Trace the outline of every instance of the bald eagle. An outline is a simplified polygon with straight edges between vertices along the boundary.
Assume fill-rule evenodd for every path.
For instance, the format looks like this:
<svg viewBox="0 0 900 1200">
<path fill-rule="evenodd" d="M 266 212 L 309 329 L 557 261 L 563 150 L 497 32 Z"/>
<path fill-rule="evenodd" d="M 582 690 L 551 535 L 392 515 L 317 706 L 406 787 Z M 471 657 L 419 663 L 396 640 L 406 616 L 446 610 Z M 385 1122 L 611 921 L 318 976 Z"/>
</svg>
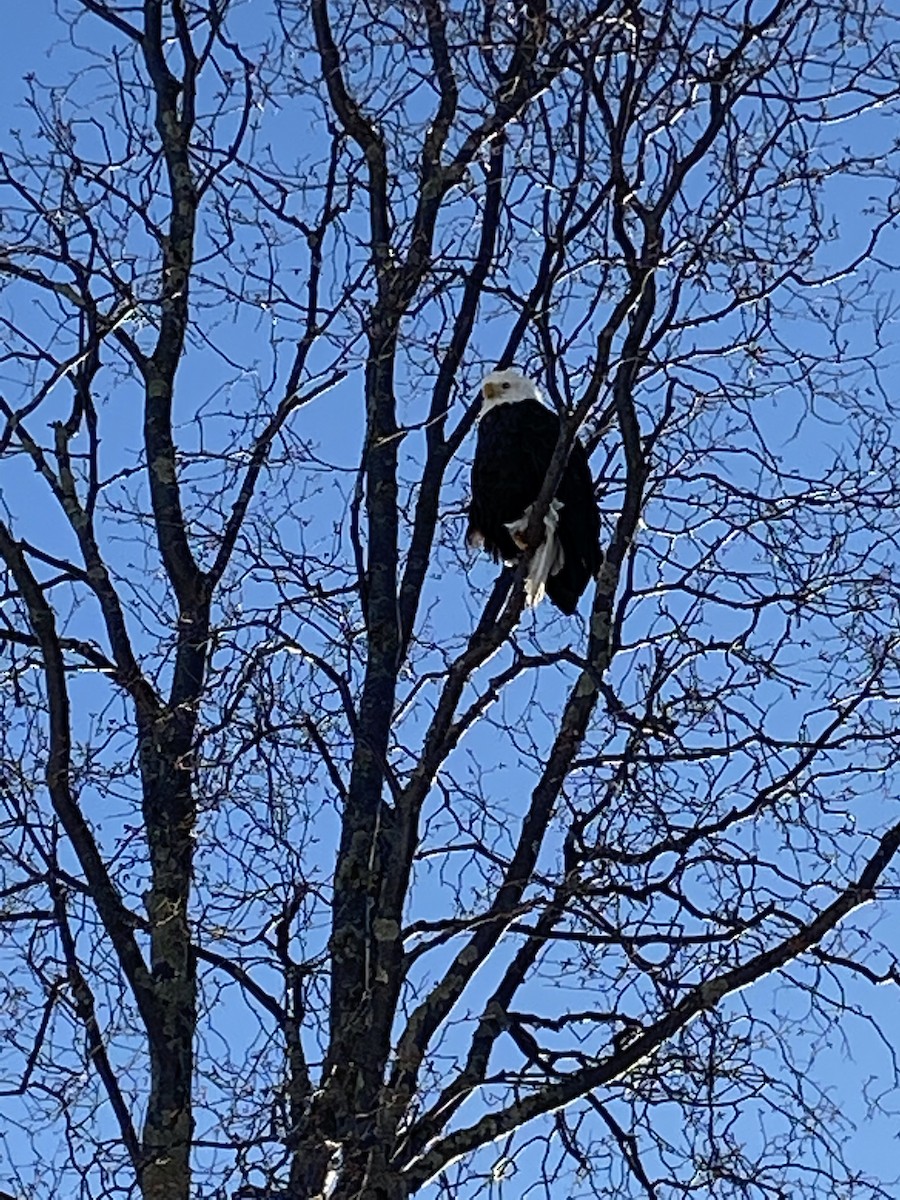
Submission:
<svg viewBox="0 0 900 1200">
<path fill-rule="evenodd" d="M 483 402 L 479 419 L 476 451 L 473 465 L 467 541 L 470 546 L 483 546 L 494 558 L 512 565 L 525 553 L 525 537 L 532 505 L 540 493 L 559 436 L 560 418 L 543 404 L 536 384 L 513 369 L 489 373 L 482 385 Z M 601 565 L 599 538 L 599 516 L 586 453 L 578 439 L 573 444 L 556 495 L 545 518 L 545 538 L 532 556 L 525 585 L 527 605 L 537 605 L 545 594 L 562 613 L 574 614 L 580 597 Z"/>
</svg>

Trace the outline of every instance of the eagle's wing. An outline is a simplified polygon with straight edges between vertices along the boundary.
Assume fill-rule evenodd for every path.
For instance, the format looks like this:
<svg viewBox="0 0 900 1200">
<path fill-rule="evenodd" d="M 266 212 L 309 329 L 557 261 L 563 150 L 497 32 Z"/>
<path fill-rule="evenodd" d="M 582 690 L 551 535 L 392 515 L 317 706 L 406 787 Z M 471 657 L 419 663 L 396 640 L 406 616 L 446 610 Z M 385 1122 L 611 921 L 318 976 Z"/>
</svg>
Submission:
<svg viewBox="0 0 900 1200">
<path fill-rule="evenodd" d="M 546 586 L 547 594 L 553 603 L 564 612 L 574 613 L 579 598 L 600 567 L 602 558 L 600 547 L 600 519 L 587 455 L 581 442 L 575 440 L 556 496 L 561 503 L 557 534 L 563 551 L 561 568 L 550 576 Z"/>
</svg>

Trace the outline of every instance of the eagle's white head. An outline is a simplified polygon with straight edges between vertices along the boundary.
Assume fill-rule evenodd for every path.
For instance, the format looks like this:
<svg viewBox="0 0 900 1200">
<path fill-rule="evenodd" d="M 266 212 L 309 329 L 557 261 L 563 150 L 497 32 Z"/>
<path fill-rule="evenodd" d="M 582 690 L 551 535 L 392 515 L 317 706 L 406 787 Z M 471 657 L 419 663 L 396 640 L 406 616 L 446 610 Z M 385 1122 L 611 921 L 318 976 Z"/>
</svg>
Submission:
<svg viewBox="0 0 900 1200">
<path fill-rule="evenodd" d="M 529 399 L 541 400 L 541 394 L 535 383 L 513 368 L 489 373 L 482 382 L 481 388 L 483 399 L 482 414 L 499 404 L 516 402 Z"/>
</svg>

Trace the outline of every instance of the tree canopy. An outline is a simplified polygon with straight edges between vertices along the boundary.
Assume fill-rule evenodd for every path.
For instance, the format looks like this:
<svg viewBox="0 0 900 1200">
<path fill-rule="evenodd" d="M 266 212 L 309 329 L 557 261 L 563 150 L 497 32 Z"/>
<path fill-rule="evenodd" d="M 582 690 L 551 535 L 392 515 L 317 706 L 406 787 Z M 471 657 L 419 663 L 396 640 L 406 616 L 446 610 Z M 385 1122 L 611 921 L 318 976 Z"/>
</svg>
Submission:
<svg viewBox="0 0 900 1200">
<path fill-rule="evenodd" d="M 900 12 L 868 0 L 738 2 L 350 0 L 62 0 L 36 17 L 47 53 L 8 52 L 12 125 L 0 144 L 0 563 L 1 1186 L 18 1200 L 65 1196 L 189 1200 L 405 1200 L 409 1197 L 888 1198 L 897 1170 L 872 1146 L 896 1108 L 897 938 L 886 918 L 898 882 L 900 499 L 892 293 L 900 200 Z M 524 567 L 499 569 L 464 547 L 468 476 L 482 375 L 513 363 L 536 379 L 563 421 L 539 505 L 549 503 L 575 436 L 587 447 L 603 516 L 603 566 L 574 618 L 523 606 Z"/>
</svg>

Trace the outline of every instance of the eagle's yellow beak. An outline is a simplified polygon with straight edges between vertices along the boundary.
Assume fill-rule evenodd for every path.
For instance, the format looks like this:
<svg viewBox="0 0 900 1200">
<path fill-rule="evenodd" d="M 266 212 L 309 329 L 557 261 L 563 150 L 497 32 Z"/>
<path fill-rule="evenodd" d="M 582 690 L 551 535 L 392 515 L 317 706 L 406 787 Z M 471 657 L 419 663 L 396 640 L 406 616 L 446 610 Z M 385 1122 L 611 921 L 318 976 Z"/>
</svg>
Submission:
<svg viewBox="0 0 900 1200">
<path fill-rule="evenodd" d="M 483 390 L 484 399 L 491 400 L 500 394 L 500 385 L 493 382 L 484 383 Z"/>
</svg>

